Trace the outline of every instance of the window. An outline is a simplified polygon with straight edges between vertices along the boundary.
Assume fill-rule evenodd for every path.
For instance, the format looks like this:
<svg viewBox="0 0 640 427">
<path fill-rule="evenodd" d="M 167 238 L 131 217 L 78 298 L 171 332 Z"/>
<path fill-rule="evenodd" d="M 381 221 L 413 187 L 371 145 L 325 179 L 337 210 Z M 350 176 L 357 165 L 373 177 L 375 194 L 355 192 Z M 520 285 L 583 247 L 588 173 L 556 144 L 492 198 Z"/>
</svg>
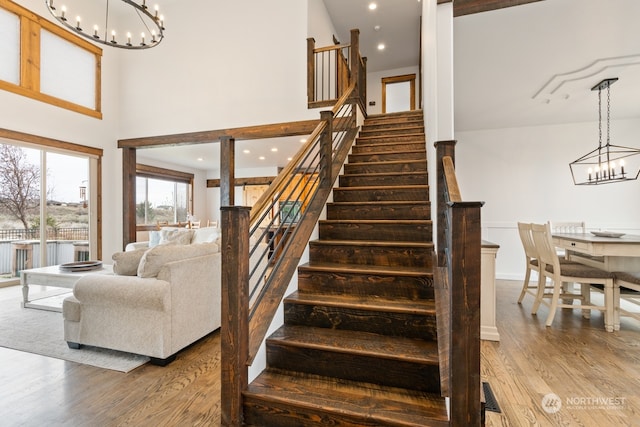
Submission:
<svg viewBox="0 0 640 427">
<path fill-rule="evenodd" d="M 12 92 L 60 107 L 98 118 L 102 118 L 100 100 L 101 70 L 102 50 L 94 45 L 50 22 L 9 0 L 0 0 L 0 78 L 0 88 Z"/>
<path fill-rule="evenodd" d="M 177 224 L 186 222 L 189 214 L 192 210 L 192 198 L 193 174 L 186 173 L 138 164 L 136 168 L 136 225 L 155 225 L 159 223 Z"/>
<path fill-rule="evenodd" d="M 58 141 L 50 141 L 44 138 L 0 129 L 0 216 L 0 277 L 15 277 L 24 269 L 91 259 L 101 259 L 100 242 L 101 234 L 97 226 L 100 214 L 98 180 L 102 150 Z"/>
</svg>

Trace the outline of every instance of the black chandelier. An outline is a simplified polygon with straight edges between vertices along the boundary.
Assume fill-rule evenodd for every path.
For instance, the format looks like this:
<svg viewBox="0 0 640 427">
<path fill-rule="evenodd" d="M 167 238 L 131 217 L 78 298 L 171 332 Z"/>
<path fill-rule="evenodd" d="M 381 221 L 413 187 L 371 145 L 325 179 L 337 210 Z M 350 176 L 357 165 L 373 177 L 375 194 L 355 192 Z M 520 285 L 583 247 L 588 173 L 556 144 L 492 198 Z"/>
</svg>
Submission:
<svg viewBox="0 0 640 427">
<path fill-rule="evenodd" d="M 164 36 L 164 16 L 159 13 L 159 5 L 155 5 L 152 13 L 144 0 L 138 2 L 130 0 L 102 0 L 104 8 L 92 8 L 98 1 L 76 0 L 62 0 L 70 4 L 69 8 L 61 2 L 54 5 L 54 0 L 45 0 L 47 7 L 52 15 L 65 27 L 82 36 L 95 42 L 114 47 L 126 49 L 147 49 L 157 46 L 162 40 Z"/>
<path fill-rule="evenodd" d="M 569 164 L 575 185 L 595 185 L 636 180 L 640 174 L 640 158 L 635 156 L 640 155 L 640 150 L 629 147 L 614 145 L 610 143 L 610 86 L 618 80 L 618 78 L 610 78 L 601 81 L 590 90 L 598 92 L 599 124 L 599 142 L 598 147 L 573 162 Z M 606 138 L 606 142 L 603 146 L 602 117 L 602 92 L 606 88 L 607 94 Z"/>
</svg>

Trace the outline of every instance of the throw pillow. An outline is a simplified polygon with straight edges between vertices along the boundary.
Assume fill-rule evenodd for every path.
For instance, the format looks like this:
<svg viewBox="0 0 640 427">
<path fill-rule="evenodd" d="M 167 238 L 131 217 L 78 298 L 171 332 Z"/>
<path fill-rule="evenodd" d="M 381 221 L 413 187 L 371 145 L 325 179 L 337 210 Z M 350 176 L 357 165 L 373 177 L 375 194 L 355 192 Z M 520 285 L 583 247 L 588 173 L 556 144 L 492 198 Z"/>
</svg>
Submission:
<svg viewBox="0 0 640 427">
<path fill-rule="evenodd" d="M 181 260 L 189 258 L 207 255 L 219 252 L 218 244 L 212 243 L 203 243 L 201 244 L 180 245 L 172 244 L 159 245 L 146 251 L 140 261 L 137 272 L 138 276 L 142 278 L 156 277 L 161 268 L 167 263 Z"/>
<path fill-rule="evenodd" d="M 149 245 L 147 246 L 151 247 L 149 248 L 157 246 L 160 242 L 160 240 L 161 234 L 159 230 L 154 230 L 149 232 Z"/>
<path fill-rule="evenodd" d="M 118 275 L 129 276 L 133 276 L 137 275 L 139 263 L 147 249 L 146 248 L 142 248 L 133 251 L 123 252 L 117 252 L 112 255 L 113 265 L 113 272 Z"/>
<path fill-rule="evenodd" d="M 191 243 L 193 244 L 200 243 L 215 242 L 217 238 L 221 236 L 221 230 L 215 227 L 204 227 L 200 228 L 194 230 L 194 234 Z"/>
<path fill-rule="evenodd" d="M 175 229 L 171 230 L 167 229 L 162 229 L 160 232 L 160 240 L 159 244 L 161 245 L 169 243 L 173 243 L 181 245 L 190 244 L 193 236 L 194 230 L 190 229 Z"/>
</svg>

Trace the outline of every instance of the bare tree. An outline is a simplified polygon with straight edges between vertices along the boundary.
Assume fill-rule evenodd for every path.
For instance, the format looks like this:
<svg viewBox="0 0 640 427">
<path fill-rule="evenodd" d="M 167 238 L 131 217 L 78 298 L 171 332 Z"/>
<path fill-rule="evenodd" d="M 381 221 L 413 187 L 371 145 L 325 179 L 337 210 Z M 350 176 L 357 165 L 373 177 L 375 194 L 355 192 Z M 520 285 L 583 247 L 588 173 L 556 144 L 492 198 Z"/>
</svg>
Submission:
<svg viewBox="0 0 640 427">
<path fill-rule="evenodd" d="M 22 148 L 12 145 L 0 144 L 0 202 L 8 212 L 22 222 L 25 229 L 29 229 L 27 219 L 30 211 L 39 205 L 40 199 L 40 171 L 38 166 L 28 163 L 25 152 Z"/>
</svg>

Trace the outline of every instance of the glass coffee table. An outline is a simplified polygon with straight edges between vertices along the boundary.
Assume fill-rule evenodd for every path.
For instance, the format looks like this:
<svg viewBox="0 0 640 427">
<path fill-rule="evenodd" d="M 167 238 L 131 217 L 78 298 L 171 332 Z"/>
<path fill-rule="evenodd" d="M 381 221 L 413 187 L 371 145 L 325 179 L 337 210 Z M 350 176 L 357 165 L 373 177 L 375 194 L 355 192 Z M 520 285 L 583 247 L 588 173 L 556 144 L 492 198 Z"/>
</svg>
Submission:
<svg viewBox="0 0 640 427">
<path fill-rule="evenodd" d="M 62 311 L 58 308 L 40 304 L 29 300 L 29 286 L 34 285 L 72 289 L 75 284 L 80 278 L 90 274 L 113 274 L 112 265 L 101 265 L 100 268 L 78 271 L 70 271 L 63 269 L 59 265 L 36 268 L 21 271 L 21 282 L 23 297 L 22 306 L 26 308 L 31 308 L 52 311 Z"/>
</svg>

